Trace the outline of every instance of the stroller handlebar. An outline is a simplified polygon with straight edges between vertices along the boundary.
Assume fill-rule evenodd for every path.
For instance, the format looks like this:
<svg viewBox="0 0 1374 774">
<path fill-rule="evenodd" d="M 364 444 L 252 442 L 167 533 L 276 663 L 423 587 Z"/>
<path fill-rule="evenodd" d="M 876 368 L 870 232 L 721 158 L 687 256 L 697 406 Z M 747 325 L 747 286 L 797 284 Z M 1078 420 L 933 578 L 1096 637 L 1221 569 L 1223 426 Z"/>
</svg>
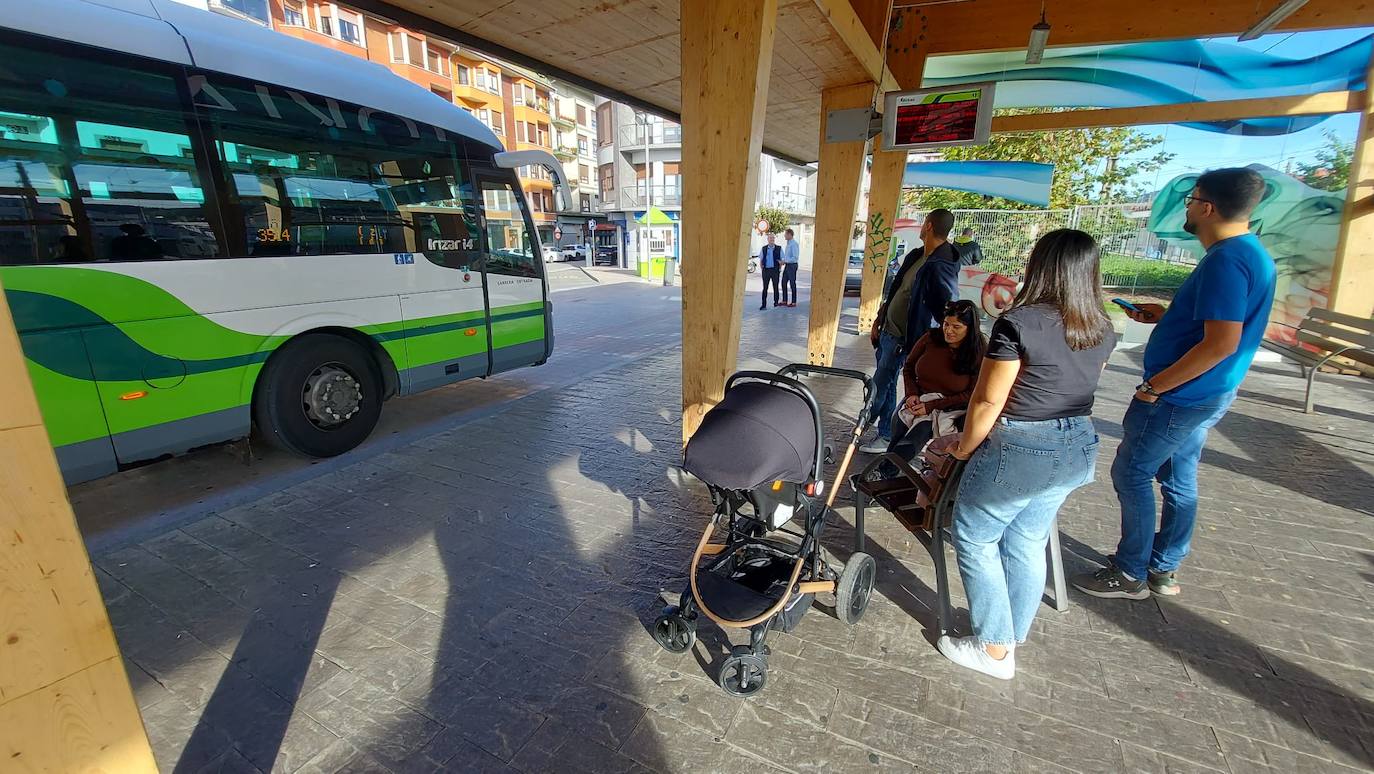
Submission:
<svg viewBox="0 0 1374 774">
<path fill-rule="evenodd" d="M 861 371 L 843 368 L 796 363 L 784 366 L 777 373 L 784 376 L 799 375 L 815 375 L 834 376 L 854 379 L 861 382 L 863 386 L 863 396 L 862 407 L 856 422 L 856 434 L 860 435 L 865 432 L 873 420 L 871 409 L 871 402 L 873 395 L 871 377 Z"/>
</svg>

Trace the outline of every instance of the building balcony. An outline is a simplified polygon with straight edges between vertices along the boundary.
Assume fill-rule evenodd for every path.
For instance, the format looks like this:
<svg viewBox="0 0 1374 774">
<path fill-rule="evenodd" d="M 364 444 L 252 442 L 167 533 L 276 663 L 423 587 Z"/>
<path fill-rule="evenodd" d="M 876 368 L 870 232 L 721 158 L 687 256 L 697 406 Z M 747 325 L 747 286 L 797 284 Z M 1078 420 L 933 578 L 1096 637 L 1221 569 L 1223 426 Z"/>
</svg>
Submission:
<svg viewBox="0 0 1374 774">
<path fill-rule="evenodd" d="M 623 209 L 644 209 L 651 204 L 658 207 L 680 207 L 682 203 L 682 195 L 681 188 L 677 186 L 655 185 L 646 190 L 646 186 L 640 185 L 635 188 L 621 190 L 621 202 L 624 206 Z"/>
<path fill-rule="evenodd" d="M 656 123 L 650 126 L 647 133 L 643 125 L 635 124 L 621 127 L 618 135 L 620 144 L 628 150 L 645 145 L 647 135 L 648 145 L 680 145 L 682 140 L 681 127 L 675 124 Z"/>
<path fill-rule="evenodd" d="M 561 160 L 566 161 L 573 161 L 578 159 L 578 152 L 576 148 L 569 146 L 561 146 L 553 149 L 554 155 Z"/>
<path fill-rule="evenodd" d="M 576 129 L 575 118 L 556 112 L 551 115 L 552 124 L 567 129 Z"/>
<path fill-rule="evenodd" d="M 454 82 L 452 88 L 455 98 L 460 100 L 472 107 L 485 107 L 495 102 L 499 103 L 501 98 L 487 91 L 472 85 L 462 85 Z"/>
<path fill-rule="evenodd" d="M 810 216 L 815 216 L 815 198 L 800 193 L 788 191 L 771 191 L 763 201 L 764 204 L 780 209 L 791 214 Z"/>
</svg>

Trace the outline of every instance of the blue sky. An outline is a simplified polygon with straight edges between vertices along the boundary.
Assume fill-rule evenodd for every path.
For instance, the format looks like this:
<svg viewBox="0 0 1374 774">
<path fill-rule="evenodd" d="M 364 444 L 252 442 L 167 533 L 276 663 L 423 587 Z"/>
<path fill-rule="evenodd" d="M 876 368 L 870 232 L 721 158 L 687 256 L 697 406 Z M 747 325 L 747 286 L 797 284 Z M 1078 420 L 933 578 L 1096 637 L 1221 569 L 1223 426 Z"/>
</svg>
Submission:
<svg viewBox="0 0 1374 774">
<path fill-rule="evenodd" d="M 1301 161 L 1309 160 L 1324 141 L 1324 131 L 1330 130 L 1346 141 L 1354 140 L 1358 127 L 1358 114 L 1342 114 L 1330 118 L 1311 128 L 1295 133 L 1271 137 L 1240 137 L 1171 125 L 1138 127 L 1142 131 L 1162 136 L 1165 141 L 1152 152 L 1161 150 L 1175 154 L 1175 158 L 1164 168 L 1155 173 L 1138 176 L 1136 182 L 1154 189 L 1178 174 L 1225 166 L 1242 166 L 1252 163 L 1263 163 L 1281 170 L 1288 160 Z M 1239 45 L 1285 57 L 1306 57 L 1334 49 L 1369 35 L 1373 30 L 1367 28 L 1341 31 L 1272 34 Z"/>
</svg>

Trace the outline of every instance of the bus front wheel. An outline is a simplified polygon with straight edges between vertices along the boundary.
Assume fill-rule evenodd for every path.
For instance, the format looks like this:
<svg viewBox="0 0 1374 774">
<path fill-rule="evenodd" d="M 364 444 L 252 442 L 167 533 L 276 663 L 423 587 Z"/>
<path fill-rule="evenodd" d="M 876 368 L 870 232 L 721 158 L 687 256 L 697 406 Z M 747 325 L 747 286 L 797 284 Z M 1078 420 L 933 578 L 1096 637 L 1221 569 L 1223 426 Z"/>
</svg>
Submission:
<svg viewBox="0 0 1374 774">
<path fill-rule="evenodd" d="M 296 454 L 312 457 L 332 457 L 352 449 L 368 437 L 378 421 L 382 400 L 382 383 L 375 365 L 366 352 L 349 340 L 334 335 L 311 335 L 286 343 L 270 358 L 261 376 L 254 402 L 254 420 L 263 436 L 275 446 Z"/>
</svg>

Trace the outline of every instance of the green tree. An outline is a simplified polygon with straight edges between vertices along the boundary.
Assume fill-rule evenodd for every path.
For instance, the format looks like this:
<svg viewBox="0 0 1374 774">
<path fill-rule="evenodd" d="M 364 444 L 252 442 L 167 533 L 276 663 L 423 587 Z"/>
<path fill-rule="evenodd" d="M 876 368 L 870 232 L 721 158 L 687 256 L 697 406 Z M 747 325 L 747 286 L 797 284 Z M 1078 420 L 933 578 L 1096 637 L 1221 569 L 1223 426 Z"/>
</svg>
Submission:
<svg viewBox="0 0 1374 774">
<path fill-rule="evenodd" d="M 791 225 L 790 215 L 783 209 L 766 205 L 759 205 L 754 216 L 754 225 L 761 220 L 767 221 L 769 225 L 767 233 L 780 234 Z"/>
<path fill-rule="evenodd" d="M 1174 155 L 1166 152 L 1144 153 L 1163 143 L 1163 137 L 1128 128 L 1091 128 L 993 135 L 985 145 L 949 147 L 941 150 L 943 160 L 1011 160 L 1054 164 L 1055 168 L 1051 189 L 1050 208 L 1065 208 L 1088 203 L 1101 204 L 1125 202 L 1139 197 L 1145 191 L 1131 182 L 1136 175 L 1156 170 L 1164 166 Z M 953 209 L 1033 209 L 1034 205 L 973 193 L 939 189 L 918 189 L 904 193 L 904 204 L 923 210 L 938 207 Z M 1014 109 L 998 113 L 1015 114 L 1050 112 L 1044 109 Z"/>
<path fill-rule="evenodd" d="M 1353 142 L 1344 142 L 1332 130 L 1325 130 L 1323 144 L 1310 163 L 1297 163 L 1295 177 L 1311 187 L 1328 191 L 1339 191 L 1347 188 L 1349 181 L 1349 168 L 1353 158 L 1354 148 Z"/>
</svg>

